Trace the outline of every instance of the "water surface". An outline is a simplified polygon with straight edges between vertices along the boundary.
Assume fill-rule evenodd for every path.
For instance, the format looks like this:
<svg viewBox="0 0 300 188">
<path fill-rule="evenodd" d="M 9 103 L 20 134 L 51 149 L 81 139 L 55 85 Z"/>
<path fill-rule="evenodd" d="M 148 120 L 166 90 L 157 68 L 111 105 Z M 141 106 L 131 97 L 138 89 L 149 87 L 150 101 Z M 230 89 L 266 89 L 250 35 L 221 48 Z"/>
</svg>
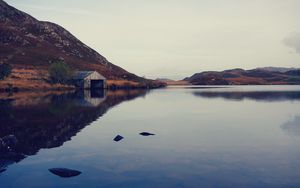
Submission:
<svg viewBox="0 0 300 188">
<path fill-rule="evenodd" d="M 175 87 L 149 91 L 141 90 L 89 93 L 24 94 L 20 93 L 7 96 L 1 93 L 0 106 L 0 139 L 12 134 L 18 141 L 9 148 L 0 148 L 0 177 L 1 187 L 132 187 L 239 187 L 300 187 L 300 86 L 232 86 L 212 88 L 206 87 Z M 59 177 L 48 171 L 53 168 L 65 168 L 81 171 L 80 175 L 68 178 Z M 141 136 L 142 132 L 155 133 L 150 136 Z M 124 138 L 117 142 L 113 139 L 118 135 Z"/>
</svg>

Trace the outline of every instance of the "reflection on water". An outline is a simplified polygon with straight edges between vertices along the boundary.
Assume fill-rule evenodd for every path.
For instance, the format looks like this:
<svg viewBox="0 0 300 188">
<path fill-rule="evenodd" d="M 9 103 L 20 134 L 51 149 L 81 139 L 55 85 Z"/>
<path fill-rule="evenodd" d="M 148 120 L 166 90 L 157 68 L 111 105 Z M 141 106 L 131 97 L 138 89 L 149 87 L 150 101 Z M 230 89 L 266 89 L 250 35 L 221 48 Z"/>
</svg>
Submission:
<svg viewBox="0 0 300 188">
<path fill-rule="evenodd" d="M 5 171 L 9 165 L 19 162 L 28 156 L 36 154 L 41 148 L 52 148 L 61 146 L 64 142 L 68 141 L 85 127 L 99 118 L 114 106 L 137 97 L 146 95 L 147 90 L 118 91 L 106 93 L 105 89 L 97 92 L 91 91 L 78 91 L 74 93 L 44 94 L 41 96 L 30 93 L 19 93 L 0 100 L 0 120 L 1 124 L 0 129 L 0 173 Z"/>
<path fill-rule="evenodd" d="M 231 87 L 199 87 L 160 89 L 149 92 L 141 90 L 106 92 L 86 92 L 64 93 L 60 92 L 48 93 L 16 93 L 11 96 L 0 93 L 0 187 L 51 188 L 114 187 L 133 188 L 146 187 L 164 188 L 185 187 L 189 188 L 210 187 L 245 187 L 280 188 L 300 186 L 300 125 L 300 102 L 299 98 L 300 86 L 247 86 Z"/>
<path fill-rule="evenodd" d="M 274 101 L 295 100 L 300 100 L 300 91 L 247 91 L 239 92 L 235 91 L 231 92 L 222 92 L 218 91 L 216 92 L 206 91 L 200 92 L 202 91 L 195 91 L 194 94 L 196 96 L 208 98 L 222 98 L 230 100 L 241 100 L 248 99 L 260 101 Z"/>
<path fill-rule="evenodd" d="M 293 119 L 285 123 L 280 127 L 289 134 L 292 135 L 296 136 L 300 136 L 300 116 L 295 116 Z"/>
</svg>

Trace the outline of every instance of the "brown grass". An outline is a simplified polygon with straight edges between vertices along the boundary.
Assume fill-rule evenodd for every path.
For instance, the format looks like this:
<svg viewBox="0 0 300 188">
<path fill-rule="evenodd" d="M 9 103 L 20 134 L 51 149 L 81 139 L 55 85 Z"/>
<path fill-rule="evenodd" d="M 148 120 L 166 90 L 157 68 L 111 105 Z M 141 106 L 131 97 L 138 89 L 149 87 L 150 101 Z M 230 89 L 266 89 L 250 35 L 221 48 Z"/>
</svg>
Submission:
<svg viewBox="0 0 300 188">
<path fill-rule="evenodd" d="M 55 84 L 51 84 L 48 80 L 49 80 L 49 76 L 47 68 L 36 69 L 35 67 L 19 67 L 13 69 L 11 75 L 0 82 L 0 91 L 4 91 L 11 87 L 20 91 L 37 91 L 60 90 L 71 90 L 76 88 L 70 85 Z M 114 89 L 145 88 L 152 86 L 153 88 L 161 86 L 161 83 L 152 81 L 151 83 L 145 82 L 138 82 L 126 80 L 114 79 L 116 80 L 108 80 L 107 83 L 108 88 Z"/>
<path fill-rule="evenodd" d="M 47 82 L 49 76 L 47 70 L 43 70 L 25 69 L 13 69 L 12 74 L 8 77 L 1 81 L 0 82 L 0 90 L 4 90 L 9 87 L 10 84 L 13 88 L 17 88 L 19 90 L 46 90 L 50 90 L 71 89 L 75 87 L 66 85 L 58 84 L 51 84 Z"/>
<path fill-rule="evenodd" d="M 136 86 L 140 85 L 140 83 L 132 81 L 122 80 L 108 80 L 107 83 L 108 86 L 114 85 L 119 86 L 125 86 L 123 85 L 132 86 Z"/>
<path fill-rule="evenodd" d="M 182 80 L 180 81 L 166 81 L 164 82 L 168 85 L 190 85 L 192 84 L 187 81 Z"/>
<path fill-rule="evenodd" d="M 226 80 L 233 84 L 240 85 L 256 84 L 266 84 L 266 81 L 265 80 L 261 78 L 247 77 L 239 77 L 237 78 L 227 78 Z"/>
</svg>

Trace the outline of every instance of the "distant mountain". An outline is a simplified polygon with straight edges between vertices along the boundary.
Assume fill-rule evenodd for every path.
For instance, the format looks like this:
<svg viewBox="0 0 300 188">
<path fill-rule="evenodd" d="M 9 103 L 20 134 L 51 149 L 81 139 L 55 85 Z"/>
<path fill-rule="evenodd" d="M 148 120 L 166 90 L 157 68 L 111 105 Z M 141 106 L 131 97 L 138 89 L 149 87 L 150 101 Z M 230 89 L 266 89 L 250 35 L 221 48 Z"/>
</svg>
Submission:
<svg viewBox="0 0 300 188">
<path fill-rule="evenodd" d="M 282 73 L 293 70 L 297 70 L 296 68 L 292 68 L 278 67 L 260 67 L 255 69 L 262 70 L 273 72 L 280 72 Z"/>
<path fill-rule="evenodd" d="M 262 85 L 277 84 L 281 85 L 286 84 L 300 84 L 300 69 L 292 68 L 294 69 L 280 68 L 267 68 L 267 71 L 263 68 L 259 68 L 255 69 L 249 70 L 238 69 L 234 69 L 217 72 L 218 71 L 208 71 L 194 74 L 190 77 L 185 78 L 184 80 L 194 85 Z M 283 70 L 287 70 L 283 72 Z"/>
<path fill-rule="evenodd" d="M 116 80 L 127 80 L 139 82 L 145 82 L 149 81 L 133 74 L 111 63 L 104 57 L 94 50 L 83 43 L 62 27 L 56 24 L 49 22 L 40 21 L 29 15 L 10 6 L 2 0 L 0 0 L 0 62 L 6 62 L 10 64 L 15 68 L 22 68 L 45 69 L 49 67 L 51 61 L 60 58 L 70 65 L 75 69 L 82 70 L 95 70 L 99 72 L 109 79 Z"/>
</svg>

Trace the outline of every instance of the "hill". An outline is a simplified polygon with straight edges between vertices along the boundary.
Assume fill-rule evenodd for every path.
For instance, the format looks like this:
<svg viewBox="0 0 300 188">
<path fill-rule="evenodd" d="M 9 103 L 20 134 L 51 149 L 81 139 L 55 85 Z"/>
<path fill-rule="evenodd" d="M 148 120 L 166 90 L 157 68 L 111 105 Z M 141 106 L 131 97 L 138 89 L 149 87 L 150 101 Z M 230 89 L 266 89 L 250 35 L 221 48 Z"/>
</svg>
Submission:
<svg viewBox="0 0 300 188">
<path fill-rule="evenodd" d="M 190 77 L 185 78 L 184 80 L 194 85 L 271 85 L 300 84 L 300 69 L 291 68 L 293 69 L 285 68 L 274 68 L 268 67 L 270 68 L 259 68 L 250 70 L 236 69 L 227 70 L 218 72 L 219 71 L 208 71 L 195 74 Z"/>
<path fill-rule="evenodd" d="M 293 70 L 298 70 L 296 68 L 292 68 L 278 67 L 259 67 L 261 68 L 257 68 L 255 69 L 268 71 L 275 72 L 281 72 L 282 73 Z"/>
<path fill-rule="evenodd" d="M 48 22 L 40 21 L 29 15 L 9 5 L 2 0 L 0 0 L 0 62 L 10 63 L 17 73 L 19 69 L 47 70 L 52 61 L 58 59 L 62 59 L 72 67 L 77 70 L 95 70 L 102 74 L 107 78 L 111 80 L 124 80 L 146 85 L 155 86 L 156 82 L 139 77 L 111 63 L 103 56 L 83 43 L 69 32 L 62 27 L 54 23 Z"/>
</svg>

